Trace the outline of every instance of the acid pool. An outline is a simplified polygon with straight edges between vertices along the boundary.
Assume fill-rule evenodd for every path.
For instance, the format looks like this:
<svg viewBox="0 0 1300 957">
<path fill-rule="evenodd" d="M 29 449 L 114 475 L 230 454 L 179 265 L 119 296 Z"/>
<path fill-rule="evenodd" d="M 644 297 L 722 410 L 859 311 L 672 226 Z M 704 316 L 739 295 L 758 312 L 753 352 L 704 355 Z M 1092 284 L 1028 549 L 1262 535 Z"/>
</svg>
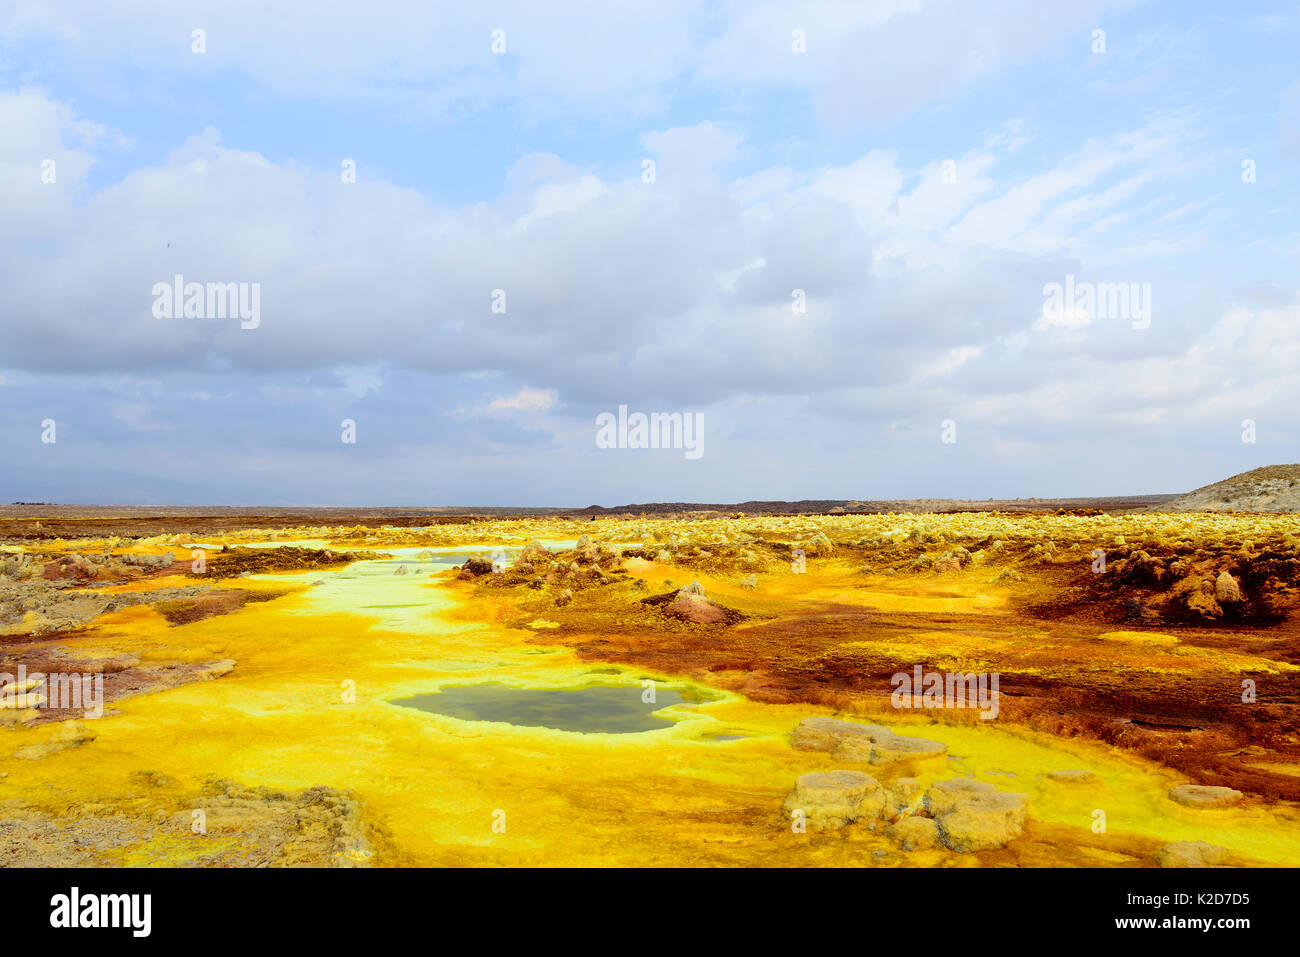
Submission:
<svg viewBox="0 0 1300 957">
<path fill-rule="evenodd" d="M 643 689 L 639 686 L 593 686 L 560 689 L 522 688 L 495 683 L 447 687 L 437 692 L 397 699 L 392 703 L 463 720 L 500 722 L 527 727 L 540 727 L 580 733 L 637 733 L 669 727 L 674 722 L 656 713 L 671 706 L 701 701 L 701 696 L 686 689 L 657 688 L 654 702 L 643 701 Z"/>
</svg>

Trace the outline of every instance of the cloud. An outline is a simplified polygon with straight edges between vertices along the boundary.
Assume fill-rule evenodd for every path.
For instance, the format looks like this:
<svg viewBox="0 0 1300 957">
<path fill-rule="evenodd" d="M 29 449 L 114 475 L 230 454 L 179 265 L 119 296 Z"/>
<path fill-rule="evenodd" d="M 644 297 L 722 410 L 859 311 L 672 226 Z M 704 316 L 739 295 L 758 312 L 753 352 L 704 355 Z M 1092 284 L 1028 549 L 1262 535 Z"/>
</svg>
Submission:
<svg viewBox="0 0 1300 957">
<path fill-rule="evenodd" d="M 669 170 L 678 169 L 700 172 L 711 170 L 729 161 L 735 154 L 741 137 L 710 122 L 704 122 L 692 127 L 677 127 L 662 131 L 649 132 L 641 137 L 643 145 L 663 163 Z"/>
<path fill-rule="evenodd" d="M 524 387 L 512 396 L 493 399 L 489 405 L 490 410 L 513 410 L 544 411 L 549 409 L 555 404 L 557 396 L 554 390 L 542 390 Z"/>
<path fill-rule="evenodd" d="M 278 162 L 229 144 L 211 127 L 186 139 L 159 165 L 142 167 L 65 207 L 62 222 L 34 252 L 22 227 L 0 224 L 0 276 L 9 295 L 0 308 L 10 334 L 6 366 L 47 373 L 179 370 L 253 374 L 330 373 L 357 397 L 382 389 L 389 369 L 459 377 L 488 371 L 518 391 L 494 408 L 522 408 L 561 387 L 574 415 L 627 402 L 700 406 L 734 393 L 814 395 L 862 382 L 898 383 L 945 365 L 944 356 L 969 355 L 994 337 L 1034 331 L 1044 286 L 1113 245 L 1114 211 L 1163 187 L 1154 171 L 1191 136 L 1186 125 L 1157 116 L 1145 128 L 1093 141 L 1029 176 L 999 176 L 1014 147 L 999 136 L 957 156 L 951 182 L 939 162 L 908 170 L 894 152 L 872 150 L 843 164 L 805 169 L 776 167 L 729 180 L 716 172 L 742 145 L 737 135 L 711 123 L 647 132 L 641 139 L 666 162 L 651 185 L 632 173 L 605 177 L 545 153 L 517 160 L 499 198 L 466 206 L 437 205 L 421 193 L 368 176 L 346 184 L 336 171 Z M 152 288 L 180 274 L 185 282 L 259 283 L 262 317 L 256 330 L 222 319 L 157 319 L 152 313 Z M 66 107 L 45 101 L 52 125 L 15 124 L 27 141 L 9 149 L 31 152 L 81 123 Z M 1124 242 L 1155 241 L 1197 215 L 1190 209 L 1175 221 L 1124 224 Z M 30 110 L 30 100 L 0 95 L 0 120 Z M 800 289 L 808 308 L 794 312 Z"/>
<path fill-rule="evenodd" d="M 655 5 L 509 1 L 493 4 L 490 11 L 437 7 L 415 0 L 370 0 L 363 15 L 323 14 L 315 0 L 291 0 L 269 5 L 257 0 L 201 0 L 181 8 L 138 2 L 104 4 L 98 0 L 28 0 L 0 16 L 0 39 L 12 47 L 43 49 L 42 73 L 72 77 L 96 95 L 165 99 L 171 96 L 164 78 L 207 82 L 235 73 L 269 96 L 379 106 L 410 122 L 429 123 L 503 105 L 529 120 L 579 113 L 613 123 L 660 113 L 683 82 L 737 96 L 775 90 L 795 91 L 812 99 L 819 116 L 838 127 L 887 121 L 984 80 L 999 71 L 1086 45 L 1088 33 L 1104 14 L 1126 10 L 1134 0 L 1075 0 L 1046 6 L 1034 0 L 994 0 L 977 5 L 954 0 L 819 0 L 798 7 L 772 0 L 712 4 L 697 0 L 663 0 Z M 193 53 L 191 35 L 204 30 L 205 53 Z M 793 31 L 806 35 L 806 53 L 793 52 Z M 494 52 L 494 30 L 503 32 L 504 52 Z"/>
</svg>

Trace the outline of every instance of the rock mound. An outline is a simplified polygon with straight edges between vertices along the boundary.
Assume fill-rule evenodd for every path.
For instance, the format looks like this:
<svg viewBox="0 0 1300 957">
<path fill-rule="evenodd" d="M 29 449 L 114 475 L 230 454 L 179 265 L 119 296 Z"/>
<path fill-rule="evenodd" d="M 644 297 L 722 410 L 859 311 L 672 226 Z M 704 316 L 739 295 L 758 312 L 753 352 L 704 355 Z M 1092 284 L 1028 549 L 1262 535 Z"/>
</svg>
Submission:
<svg viewBox="0 0 1300 957">
<path fill-rule="evenodd" d="M 58 726 L 44 742 L 22 746 L 14 750 L 13 757 L 29 760 L 40 760 L 62 751 L 81 746 L 95 739 L 97 734 L 89 730 L 83 723 L 70 719 Z"/>
<path fill-rule="evenodd" d="M 1028 797 L 1024 794 L 1001 792 L 988 783 L 969 779 L 954 779 L 936 783 L 925 797 L 925 808 L 937 822 L 939 837 L 948 848 L 961 853 L 1000 848 L 1023 833 Z"/>
<path fill-rule="evenodd" d="M 472 580 L 476 578 L 494 573 L 494 566 L 492 561 L 476 556 L 471 556 L 463 563 L 458 577 L 463 580 Z"/>
<path fill-rule="evenodd" d="M 524 547 L 521 551 L 518 561 L 521 563 L 528 562 L 535 562 L 549 560 L 551 555 L 538 539 L 531 539 Z"/>
<path fill-rule="evenodd" d="M 1172 500 L 1165 507 L 1172 510 L 1187 511 L 1234 511 L 1289 512 L 1300 511 L 1300 464 L 1263 466 L 1198 489 Z"/>
<path fill-rule="evenodd" d="M 1162 868 L 1180 868 L 1189 867 L 1198 868 L 1213 867 L 1223 865 L 1227 858 L 1227 850 L 1223 847 L 1211 845 L 1202 841 L 1184 841 L 1167 844 L 1157 853 L 1156 858 Z"/>
<path fill-rule="evenodd" d="M 935 783 L 916 807 L 916 798 L 921 789 L 917 779 L 901 779 L 888 792 L 872 777 L 858 770 L 838 770 L 801 775 L 783 805 L 783 812 L 790 821 L 802 821 L 812 830 L 840 829 L 855 822 L 873 831 L 882 821 L 888 825 L 885 834 L 907 851 L 942 846 L 959 854 L 1001 848 L 1023 834 L 1028 802 L 1027 795 L 998 791 L 993 785 L 972 779 L 952 779 Z"/>
<path fill-rule="evenodd" d="M 797 779 L 795 788 L 787 798 L 783 806 L 785 813 L 794 820 L 800 811 L 808 827 L 815 830 L 837 829 L 860 820 L 874 827 L 886 803 L 885 791 L 875 779 L 862 772 L 850 770 L 833 770 L 802 775 Z"/>
<path fill-rule="evenodd" d="M 1049 780 L 1069 784 L 1086 784 L 1095 783 L 1098 779 L 1096 773 L 1089 769 L 1065 769 L 1047 772 L 1046 776 Z"/>
<path fill-rule="evenodd" d="M 697 581 L 693 582 L 673 593 L 641 599 L 642 604 L 653 606 L 660 606 L 664 614 L 680 621 L 696 624 L 735 624 L 744 619 L 744 615 L 734 609 L 718 604 L 707 597 L 703 587 Z"/>
<path fill-rule="evenodd" d="M 1215 600 L 1222 604 L 1242 601 L 1242 596 L 1239 583 L 1226 569 L 1218 575 L 1215 584 Z"/>
<path fill-rule="evenodd" d="M 1172 786 L 1168 793 L 1171 800 L 1184 806 L 1195 808 L 1219 808 L 1230 807 L 1238 803 L 1242 797 L 1242 792 L 1228 787 L 1190 784 Z"/>
<path fill-rule="evenodd" d="M 912 759 L 946 757 L 947 745 L 941 742 L 923 738 L 898 735 L 889 728 L 878 725 L 864 725 L 832 718 L 816 717 L 803 720 L 792 734 L 791 743 L 796 750 L 829 751 L 836 760 L 877 765 Z"/>
<path fill-rule="evenodd" d="M 928 818 L 905 817 L 886 828 L 885 834 L 902 846 L 904 850 L 919 850 L 937 847 L 940 843 L 939 827 L 936 821 Z"/>
<path fill-rule="evenodd" d="M 725 623 L 728 619 L 728 615 L 722 607 L 703 597 L 682 597 L 664 607 L 665 614 L 680 620 L 697 624 L 712 624 Z"/>
</svg>

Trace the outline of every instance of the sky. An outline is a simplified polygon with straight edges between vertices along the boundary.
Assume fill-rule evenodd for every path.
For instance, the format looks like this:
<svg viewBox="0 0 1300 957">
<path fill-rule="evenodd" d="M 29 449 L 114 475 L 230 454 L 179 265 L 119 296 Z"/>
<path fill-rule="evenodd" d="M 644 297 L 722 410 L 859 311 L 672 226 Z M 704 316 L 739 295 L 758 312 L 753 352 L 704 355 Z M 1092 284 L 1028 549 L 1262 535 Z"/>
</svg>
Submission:
<svg viewBox="0 0 1300 957">
<path fill-rule="evenodd" d="M 1300 3 L 1140 2 L 1133 0 L 916 0 L 433 4 L 428 2 L 0 0 L 0 500 L 83 504 L 612 506 L 635 502 L 1084 496 L 1182 492 L 1263 464 L 1300 461 Z M 622 406 L 626 417 L 680 414 L 699 426 L 696 447 L 640 448 L 637 431 L 601 436 Z M 243 291 L 245 313 L 222 316 L 223 290 Z"/>
</svg>

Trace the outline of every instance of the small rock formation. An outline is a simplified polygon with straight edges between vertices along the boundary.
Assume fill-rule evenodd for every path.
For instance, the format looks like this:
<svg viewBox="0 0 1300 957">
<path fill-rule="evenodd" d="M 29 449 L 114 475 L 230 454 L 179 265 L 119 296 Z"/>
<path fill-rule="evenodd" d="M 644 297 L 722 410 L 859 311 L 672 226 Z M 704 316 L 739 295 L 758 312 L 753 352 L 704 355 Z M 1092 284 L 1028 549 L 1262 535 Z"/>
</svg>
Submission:
<svg viewBox="0 0 1300 957">
<path fill-rule="evenodd" d="M 698 582 L 693 580 L 690 584 L 680 589 L 675 600 L 664 607 L 665 614 L 683 621 L 699 624 L 708 624 L 723 623 L 728 620 L 726 612 L 722 607 L 711 601 L 705 596 L 704 589 Z"/>
<path fill-rule="evenodd" d="M 1227 860 L 1227 850 L 1223 847 L 1212 845 L 1202 841 L 1184 841 L 1167 844 L 1157 852 L 1156 859 L 1162 868 L 1200 868 L 1220 866 Z"/>
<path fill-rule="evenodd" d="M 23 579 L 32 576 L 41 567 L 34 564 L 26 554 L 18 553 L 12 555 L 8 555 L 0 561 L 0 577 L 9 577 L 17 579 Z"/>
<path fill-rule="evenodd" d="M 469 557 L 461 567 L 461 571 L 458 577 L 465 580 L 471 579 L 493 573 L 493 564 L 490 560 L 476 557 Z"/>
<path fill-rule="evenodd" d="M 746 589 L 755 589 L 757 585 L 757 576 L 754 574 L 749 574 L 744 577 L 741 582 L 740 587 Z"/>
<path fill-rule="evenodd" d="M 815 534 L 804 544 L 803 548 L 806 554 L 816 556 L 826 556 L 831 555 L 834 551 L 834 545 L 824 532 L 819 531 Z"/>
<path fill-rule="evenodd" d="M 97 735 L 87 729 L 80 721 L 69 720 L 61 723 L 55 732 L 43 743 L 27 745 L 17 748 L 13 753 L 13 757 L 29 760 L 39 760 L 61 751 L 79 746 L 95 739 Z"/>
<path fill-rule="evenodd" d="M 172 786 L 173 782 L 171 778 L 161 772 L 154 770 L 142 770 L 132 772 L 129 777 L 132 782 L 145 786 L 159 788 Z"/>
<path fill-rule="evenodd" d="M 884 833 L 906 850 L 910 851 L 935 848 L 940 844 L 939 826 L 934 819 L 915 817 L 905 817 L 886 828 Z"/>
<path fill-rule="evenodd" d="M 941 758 L 946 756 L 948 747 L 945 743 L 919 737 L 892 735 L 874 742 L 869 757 L 869 762 L 876 765 L 911 759 L 932 758 Z"/>
<path fill-rule="evenodd" d="M 796 750 L 829 751 L 835 759 L 846 762 L 867 763 L 876 765 L 911 759 L 945 757 L 948 746 L 942 742 L 923 738 L 898 735 L 887 727 L 876 725 L 863 725 L 832 718 L 815 717 L 803 720 L 792 735 L 791 744 Z"/>
<path fill-rule="evenodd" d="M 795 788 L 784 802 L 783 811 L 793 820 L 796 811 L 802 811 L 807 826 L 814 830 L 837 829 L 859 820 L 874 829 L 886 802 L 885 791 L 875 779 L 863 772 L 848 770 L 827 771 L 804 774 L 797 779 Z"/>
<path fill-rule="evenodd" d="M 835 760 L 846 763 L 858 763 L 869 764 L 874 746 L 874 740 L 867 736 L 854 735 L 844 738 L 831 752 Z"/>
<path fill-rule="evenodd" d="M 911 811 L 919 802 L 923 789 L 918 778 L 904 777 L 896 780 L 889 789 L 887 810 L 891 817 L 900 815 Z"/>
<path fill-rule="evenodd" d="M 1239 602 L 1242 598 L 1239 583 L 1227 570 L 1220 572 L 1215 582 L 1215 598 L 1221 604 Z"/>
<path fill-rule="evenodd" d="M 46 580 L 72 580 L 83 583 L 101 577 L 101 569 L 94 558 L 88 559 L 79 554 L 74 553 L 62 556 L 56 560 L 43 565 L 41 573 Z"/>
<path fill-rule="evenodd" d="M 851 737 L 863 737 L 869 742 L 873 735 L 881 735 L 891 733 L 888 728 L 876 725 L 864 725 L 827 717 L 811 717 L 801 721 L 792 734 L 791 744 L 796 750 L 833 752 L 844 739 Z"/>
<path fill-rule="evenodd" d="M 1097 775 L 1090 769 L 1066 769 L 1047 772 L 1046 776 L 1049 780 L 1069 784 L 1083 784 L 1094 783 L 1097 779 Z"/>
<path fill-rule="evenodd" d="M 555 604 L 559 606 L 566 606 L 571 602 L 573 595 L 572 591 L 567 588 L 555 599 Z"/>
<path fill-rule="evenodd" d="M 680 598 L 664 607 L 665 613 L 680 620 L 697 624 L 713 624 L 726 622 L 727 618 L 725 611 L 719 606 L 707 599 L 701 598 Z"/>
<path fill-rule="evenodd" d="M 233 671 L 237 664 L 236 659 L 223 659 L 211 663 L 200 668 L 199 672 L 209 678 L 215 679 L 223 676 Z"/>
<path fill-rule="evenodd" d="M 519 562 L 528 562 L 549 559 L 550 554 L 541 543 L 540 541 L 533 539 L 528 542 L 521 551 L 519 558 Z"/>
<path fill-rule="evenodd" d="M 858 821 L 874 830 L 879 821 L 892 822 L 885 833 L 906 851 L 941 846 L 962 853 L 1001 848 L 1023 834 L 1028 798 L 1025 794 L 998 791 L 993 785 L 972 779 L 952 779 L 936 783 L 917 806 L 922 787 L 916 778 L 900 778 L 887 791 L 871 776 L 859 771 L 840 770 L 807 774 L 798 778 L 795 790 L 785 800 L 782 811 L 793 820 L 801 810 L 809 827 L 818 830 L 839 828 Z M 815 745 L 811 750 L 825 750 L 826 740 L 838 730 L 823 723 L 835 719 L 821 719 L 822 725 L 802 726 L 804 743 Z M 844 739 L 858 744 L 866 737 L 854 731 Z"/>
<path fill-rule="evenodd" d="M 936 783 L 925 797 L 925 807 L 937 823 L 940 839 L 949 849 L 962 853 L 1003 847 L 1023 832 L 1028 797 L 1022 794 L 997 791 L 991 784 L 971 779 L 953 779 Z"/>
<path fill-rule="evenodd" d="M 1215 597 L 1215 585 L 1207 579 L 1202 579 L 1189 574 L 1180 588 L 1186 596 L 1186 607 L 1204 618 L 1211 619 L 1221 618 L 1223 614 L 1222 608 Z"/>
<path fill-rule="evenodd" d="M 1198 809 L 1231 807 L 1242 799 L 1242 792 L 1228 787 L 1190 784 L 1172 786 L 1167 793 L 1171 800 L 1181 805 Z"/>
</svg>

